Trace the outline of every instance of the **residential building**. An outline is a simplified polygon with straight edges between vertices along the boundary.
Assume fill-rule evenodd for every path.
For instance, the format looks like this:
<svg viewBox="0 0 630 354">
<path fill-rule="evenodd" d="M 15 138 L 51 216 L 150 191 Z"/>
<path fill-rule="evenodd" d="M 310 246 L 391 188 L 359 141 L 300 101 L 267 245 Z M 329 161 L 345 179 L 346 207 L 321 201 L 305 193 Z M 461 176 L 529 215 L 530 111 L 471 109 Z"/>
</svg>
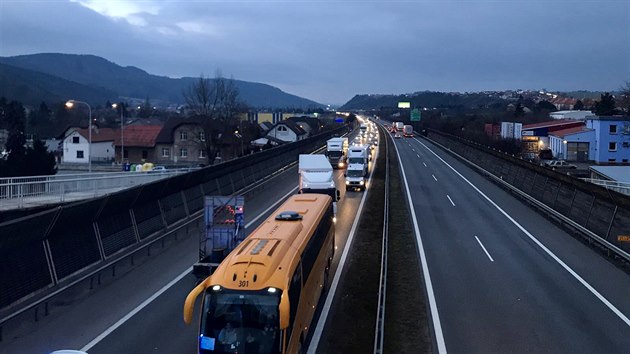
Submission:
<svg viewBox="0 0 630 354">
<path fill-rule="evenodd" d="M 208 164 L 208 159 L 206 155 L 206 138 L 200 121 L 193 118 L 178 118 L 169 119 L 162 128 L 156 139 L 155 146 L 156 155 L 155 160 L 157 164 L 170 165 L 189 165 Z"/>
<path fill-rule="evenodd" d="M 291 117 L 286 119 L 286 120 L 295 122 L 299 127 L 307 133 L 307 137 L 309 137 L 316 134 L 320 132 L 321 127 L 321 123 L 319 119 L 315 117 L 305 116 L 301 116 L 297 117 Z"/>
<path fill-rule="evenodd" d="M 115 130 L 115 135 L 116 161 L 121 161 L 121 148 L 124 142 L 124 162 L 135 163 L 156 162 L 156 153 L 155 149 L 156 141 L 158 135 L 162 129 L 162 125 L 130 125 L 124 127 L 122 135 L 119 128 Z"/>
<path fill-rule="evenodd" d="M 306 138 L 308 134 L 294 122 L 290 120 L 286 120 L 276 124 L 267 134 L 266 137 L 270 137 L 276 139 L 286 142 L 294 142 L 302 140 Z"/>
<path fill-rule="evenodd" d="M 583 126 L 579 126 L 555 131 L 549 133 L 549 147 L 552 151 L 554 158 L 563 159 L 570 161 L 589 161 L 595 152 L 595 144 L 593 143 L 595 139 L 595 130 Z"/>
<path fill-rule="evenodd" d="M 89 129 L 70 128 L 65 131 L 63 135 L 62 148 L 62 157 L 61 161 L 65 163 L 89 163 L 88 153 L 91 151 L 92 157 L 92 162 L 113 162 L 115 158 L 115 148 L 114 144 L 115 138 L 115 130 L 108 128 L 100 128 L 93 126 L 91 139 L 92 145 L 90 151 L 89 144 Z"/>
<path fill-rule="evenodd" d="M 586 119 L 586 127 L 593 129 L 595 132 L 595 140 L 594 138 L 595 150 L 591 159 L 599 164 L 625 164 L 630 162 L 630 116 L 593 116 Z"/>
</svg>

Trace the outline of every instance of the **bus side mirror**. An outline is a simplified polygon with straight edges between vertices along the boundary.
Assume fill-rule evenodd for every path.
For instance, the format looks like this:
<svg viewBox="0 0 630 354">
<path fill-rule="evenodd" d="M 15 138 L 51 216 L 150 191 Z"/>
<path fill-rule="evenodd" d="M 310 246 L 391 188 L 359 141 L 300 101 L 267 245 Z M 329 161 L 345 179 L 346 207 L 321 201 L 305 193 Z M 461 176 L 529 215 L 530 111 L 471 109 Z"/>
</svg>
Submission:
<svg viewBox="0 0 630 354">
<path fill-rule="evenodd" d="M 279 307 L 279 328 L 284 330 L 288 328 L 289 324 L 290 306 L 288 295 L 284 292 L 281 296 Z"/>
<path fill-rule="evenodd" d="M 206 289 L 205 281 L 195 287 L 188 295 L 185 301 L 183 315 L 185 324 L 190 325 L 193 316 L 194 308 L 195 303 L 198 296 Z"/>
</svg>

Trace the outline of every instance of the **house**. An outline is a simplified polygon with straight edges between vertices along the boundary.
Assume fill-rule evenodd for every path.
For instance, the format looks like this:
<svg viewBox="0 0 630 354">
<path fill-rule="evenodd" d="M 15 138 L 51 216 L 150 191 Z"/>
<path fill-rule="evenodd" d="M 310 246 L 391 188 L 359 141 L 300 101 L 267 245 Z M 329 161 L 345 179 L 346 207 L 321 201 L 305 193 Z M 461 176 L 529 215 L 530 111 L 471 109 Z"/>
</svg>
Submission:
<svg viewBox="0 0 630 354">
<path fill-rule="evenodd" d="M 120 129 L 115 130 L 116 134 L 114 143 L 116 150 L 116 161 L 121 161 L 121 149 L 124 145 L 124 161 L 131 163 L 156 162 L 156 154 L 155 150 L 156 140 L 162 128 L 162 125 L 130 125 L 123 128 L 122 135 Z"/>
<path fill-rule="evenodd" d="M 595 146 L 594 153 L 591 159 L 597 163 L 610 164 L 628 163 L 630 160 L 630 116 L 593 116 L 586 119 L 586 127 L 595 130 L 594 142 Z"/>
<path fill-rule="evenodd" d="M 579 126 L 555 131 L 549 133 L 549 147 L 552 151 L 554 158 L 563 159 L 570 161 L 589 161 L 595 152 L 595 144 L 593 143 L 595 138 L 595 130 L 583 126 Z"/>
<path fill-rule="evenodd" d="M 302 140 L 306 138 L 308 134 L 299 126 L 294 122 L 290 120 L 286 120 L 276 124 L 265 136 L 280 140 L 284 142 L 294 142 Z"/>
<path fill-rule="evenodd" d="M 314 117 L 304 116 L 297 117 L 291 117 L 286 119 L 295 123 L 306 132 L 308 137 L 318 134 L 321 128 L 321 123 L 319 119 Z"/>
<path fill-rule="evenodd" d="M 62 150 L 62 157 L 61 161 L 64 163 L 88 163 L 89 159 L 88 155 L 91 151 L 91 162 L 110 162 L 114 161 L 115 155 L 115 147 L 114 143 L 116 134 L 114 129 L 108 128 L 99 128 L 93 125 L 91 137 L 91 150 L 89 145 L 90 135 L 88 129 L 74 128 L 69 128 L 63 133 Z"/>
<path fill-rule="evenodd" d="M 184 118 L 176 117 L 168 120 L 157 136 L 155 143 L 155 149 L 156 153 L 155 160 L 157 164 L 172 165 L 187 165 L 208 164 L 208 159 L 206 155 L 206 137 L 200 120 L 193 118 Z"/>
</svg>

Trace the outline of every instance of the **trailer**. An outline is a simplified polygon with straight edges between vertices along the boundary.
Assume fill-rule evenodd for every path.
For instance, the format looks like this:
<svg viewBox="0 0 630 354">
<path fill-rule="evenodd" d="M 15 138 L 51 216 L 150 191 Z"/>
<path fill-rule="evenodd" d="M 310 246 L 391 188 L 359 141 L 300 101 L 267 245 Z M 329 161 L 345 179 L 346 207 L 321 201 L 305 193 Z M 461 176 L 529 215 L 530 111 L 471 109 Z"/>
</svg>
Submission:
<svg viewBox="0 0 630 354">
<path fill-rule="evenodd" d="M 206 196 L 204 207 L 204 226 L 200 233 L 199 256 L 199 261 L 193 265 L 193 274 L 202 279 L 212 274 L 212 272 L 231 251 L 243 241 L 246 236 L 244 230 L 244 196 Z"/>
</svg>

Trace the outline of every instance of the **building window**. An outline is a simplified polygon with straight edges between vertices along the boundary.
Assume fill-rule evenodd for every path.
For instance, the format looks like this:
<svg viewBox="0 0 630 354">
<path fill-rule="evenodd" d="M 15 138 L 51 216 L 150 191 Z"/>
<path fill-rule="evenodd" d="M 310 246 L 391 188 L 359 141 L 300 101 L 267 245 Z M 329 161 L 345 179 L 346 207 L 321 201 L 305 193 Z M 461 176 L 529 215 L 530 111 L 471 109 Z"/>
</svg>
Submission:
<svg viewBox="0 0 630 354">
<path fill-rule="evenodd" d="M 277 130 L 283 132 L 287 131 L 287 128 L 284 126 L 278 126 Z"/>
<path fill-rule="evenodd" d="M 199 139 L 201 142 L 205 142 L 206 140 L 205 136 L 205 132 L 204 131 L 200 131 L 202 132 L 199 132 Z"/>
<path fill-rule="evenodd" d="M 170 155 L 170 149 L 168 148 L 162 148 L 162 157 L 169 157 Z"/>
<path fill-rule="evenodd" d="M 142 150 L 142 159 L 147 159 L 148 157 L 148 151 L 146 150 Z"/>
<path fill-rule="evenodd" d="M 79 138 L 80 137 L 76 136 L 72 138 L 72 143 L 75 144 L 79 144 Z"/>
<path fill-rule="evenodd" d="M 627 163 L 628 161 L 628 159 L 622 159 L 623 164 L 624 163 Z"/>
<path fill-rule="evenodd" d="M 80 150 L 76 151 L 76 158 L 79 159 L 83 159 L 84 157 L 84 152 L 85 151 Z"/>
<path fill-rule="evenodd" d="M 184 141 L 187 140 L 187 132 L 185 131 L 180 131 L 180 140 Z"/>
<path fill-rule="evenodd" d="M 614 162 L 617 160 L 613 158 L 609 158 L 608 161 L 609 162 Z"/>
<path fill-rule="evenodd" d="M 128 158 L 128 151 L 129 150 L 125 149 L 123 151 L 123 158 Z"/>
<path fill-rule="evenodd" d="M 201 160 L 202 159 L 206 158 L 206 151 L 202 149 L 200 149 L 199 152 L 198 156 Z"/>
<path fill-rule="evenodd" d="M 187 150 L 186 148 L 182 148 L 181 150 L 180 148 L 180 158 L 187 158 Z"/>
<path fill-rule="evenodd" d="M 609 128 L 609 133 L 612 134 L 617 134 L 617 125 L 610 125 Z"/>
<path fill-rule="evenodd" d="M 611 151 L 617 151 L 617 142 L 609 142 L 609 146 L 608 150 Z"/>
</svg>

